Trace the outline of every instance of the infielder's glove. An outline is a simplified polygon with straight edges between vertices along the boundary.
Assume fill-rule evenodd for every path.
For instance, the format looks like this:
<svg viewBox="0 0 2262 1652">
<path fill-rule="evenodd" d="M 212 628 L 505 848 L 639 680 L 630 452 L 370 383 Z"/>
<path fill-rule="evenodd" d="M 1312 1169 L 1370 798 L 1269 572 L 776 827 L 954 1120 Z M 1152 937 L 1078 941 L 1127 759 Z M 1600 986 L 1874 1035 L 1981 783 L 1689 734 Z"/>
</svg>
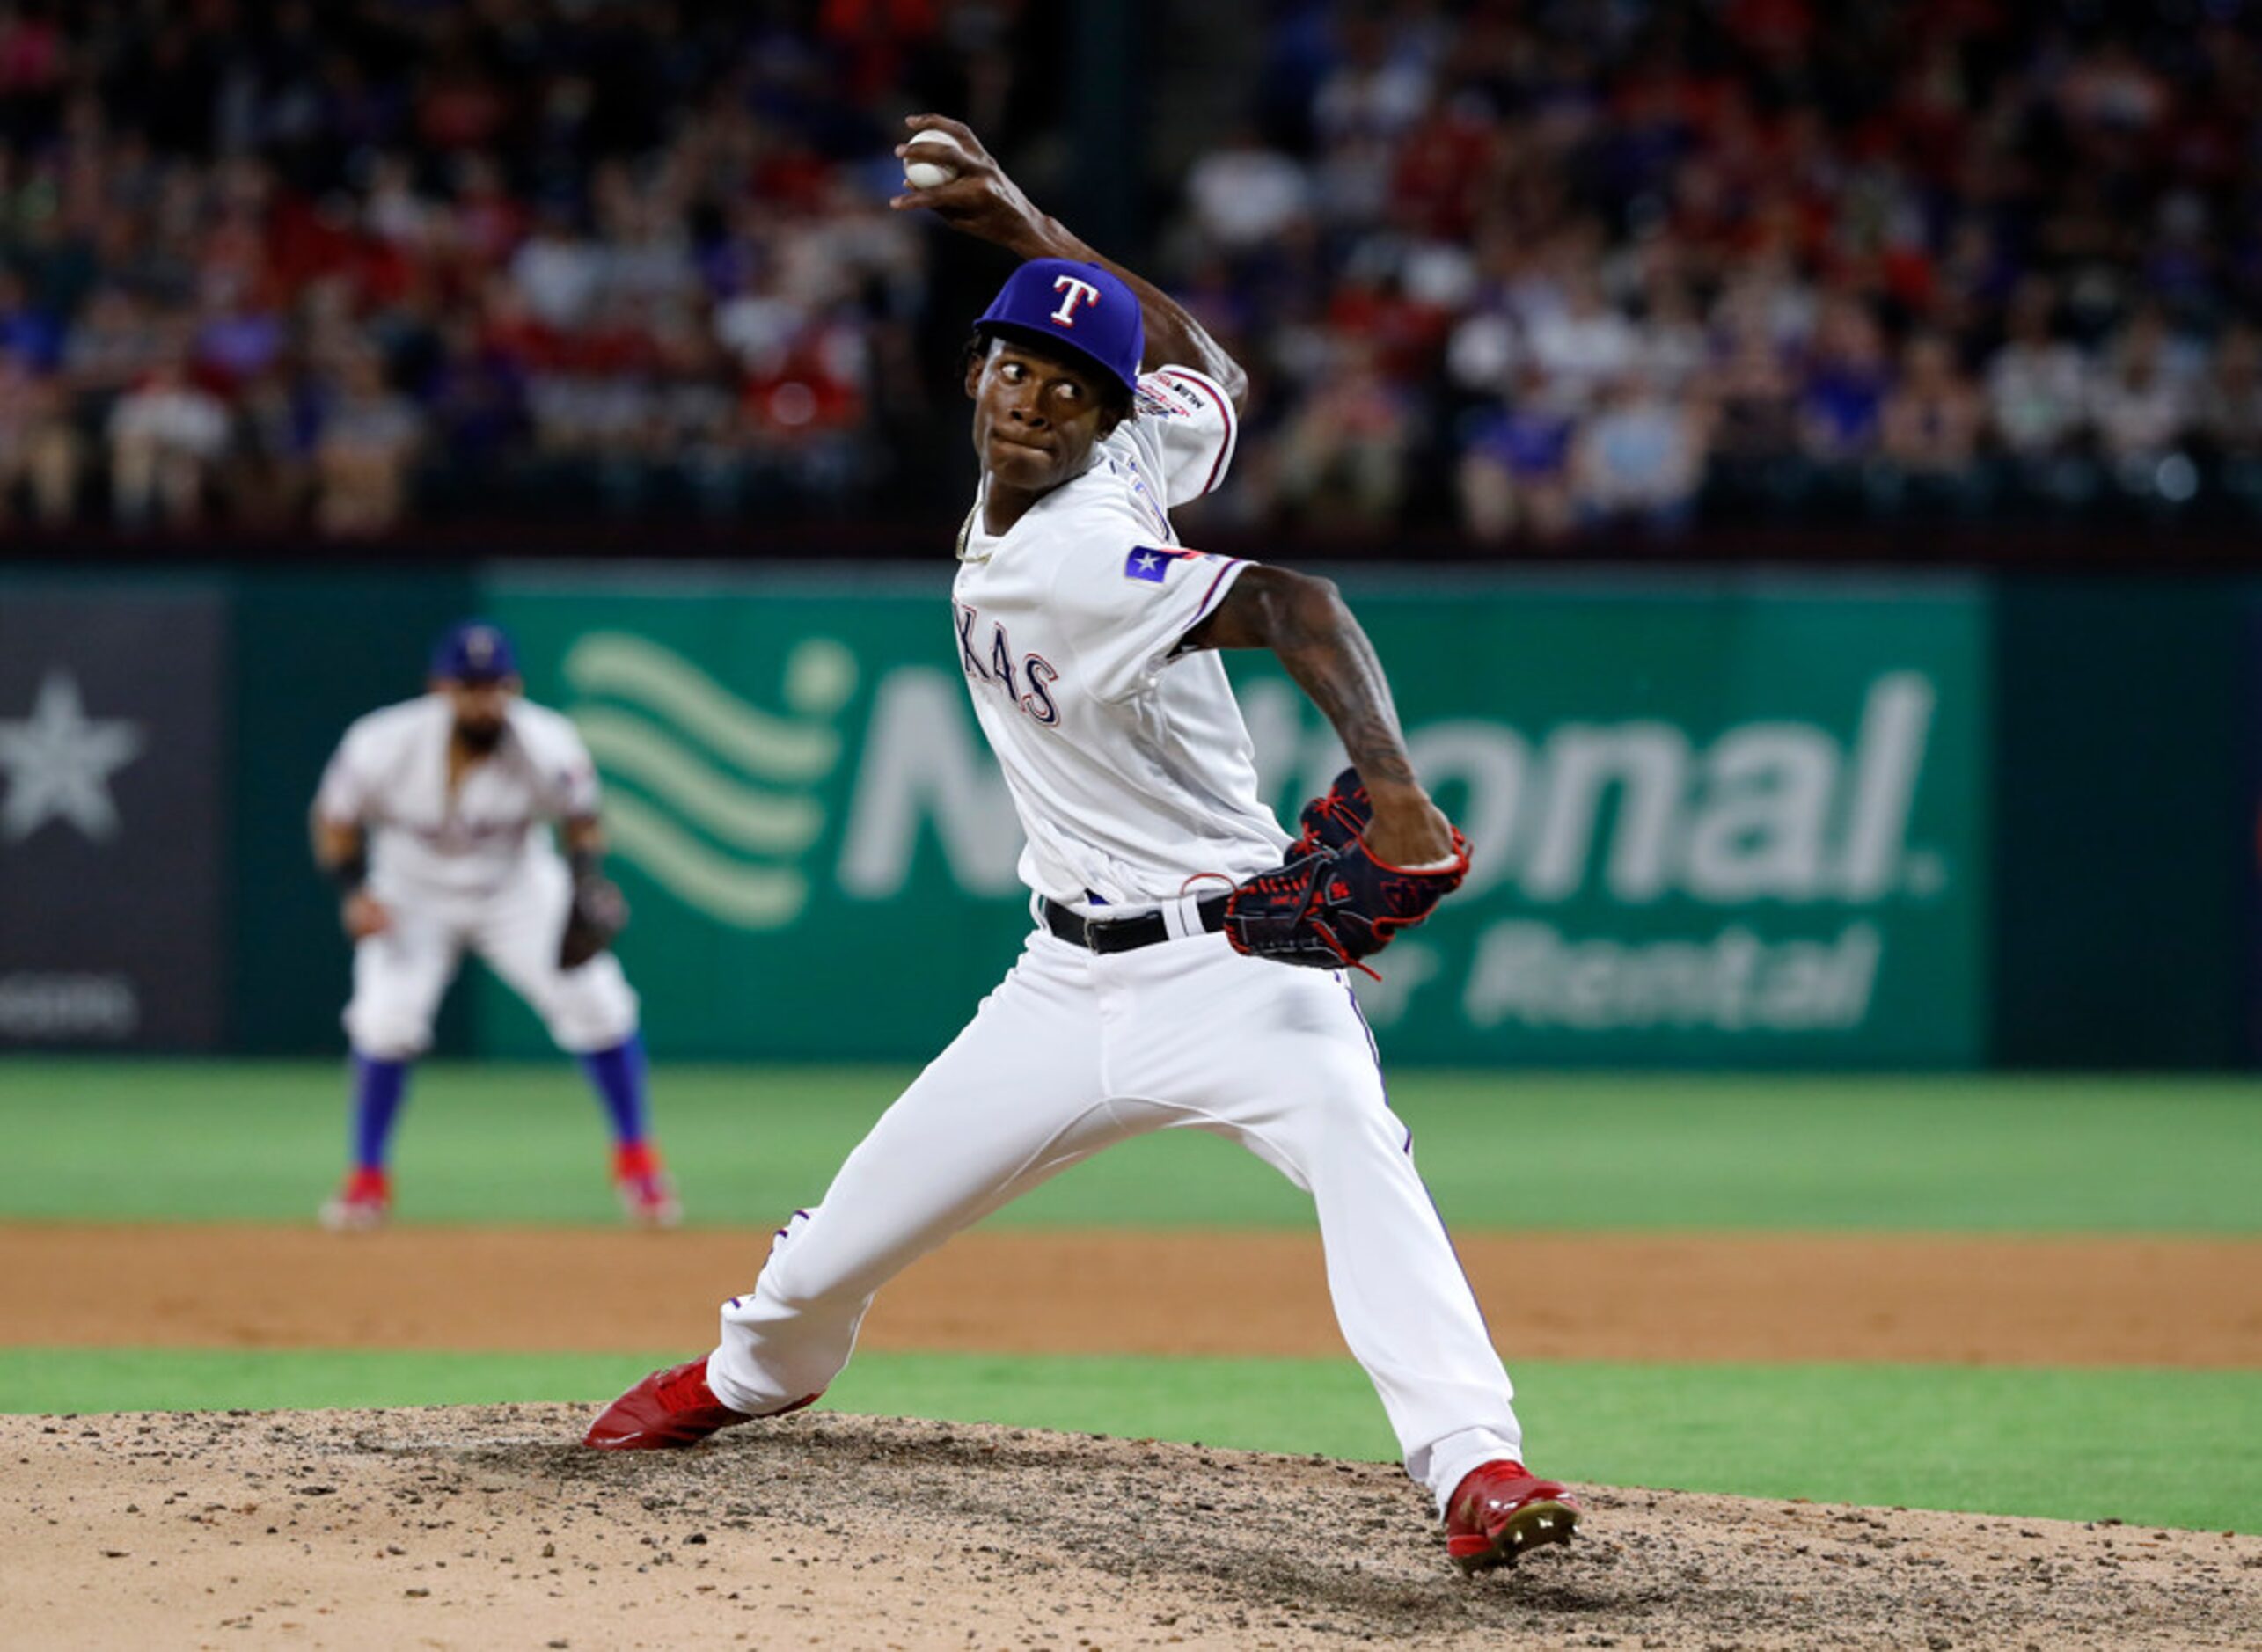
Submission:
<svg viewBox="0 0 2262 1652">
<path fill-rule="evenodd" d="M 574 881 L 572 902 L 560 945 L 559 967 L 565 971 L 577 969 L 606 949 L 626 925 L 630 910 L 619 887 L 601 874 L 590 874 L 577 877 Z"/>
<path fill-rule="evenodd" d="M 1372 805 L 1354 771 L 1345 771 L 1325 796 L 1307 806 L 1300 820 L 1305 831 L 1281 866 L 1239 885 L 1227 901 L 1224 932 L 1231 946 L 1242 954 L 1315 969 L 1366 968 L 1360 961 L 1384 947 L 1399 930 L 1422 922 L 1440 900 L 1458 888 L 1469 868 L 1467 840 L 1453 830 L 1454 861 L 1435 870 L 1409 871 L 1377 861 L 1365 847 L 1365 830 L 1372 818 Z"/>
</svg>

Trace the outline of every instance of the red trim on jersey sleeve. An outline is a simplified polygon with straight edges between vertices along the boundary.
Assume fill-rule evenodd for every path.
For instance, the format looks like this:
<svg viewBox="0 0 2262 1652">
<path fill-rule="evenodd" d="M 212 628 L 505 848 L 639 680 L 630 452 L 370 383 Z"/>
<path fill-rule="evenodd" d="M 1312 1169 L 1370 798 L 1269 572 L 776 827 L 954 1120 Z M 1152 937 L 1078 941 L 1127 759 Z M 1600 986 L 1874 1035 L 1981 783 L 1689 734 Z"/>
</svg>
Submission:
<svg viewBox="0 0 2262 1652">
<path fill-rule="evenodd" d="M 1175 367 L 1159 369 L 1155 376 L 1175 381 L 1200 391 L 1216 404 L 1225 426 L 1224 436 L 1212 467 L 1196 497 L 1205 495 L 1215 488 L 1234 450 L 1237 442 L 1237 420 L 1230 399 L 1216 384 L 1194 370 Z"/>
<path fill-rule="evenodd" d="M 1205 616 L 1217 596 L 1222 583 L 1233 568 L 1242 566 L 1243 559 L 1227 559 L 1214 577 L 1194 616 L 1194 620 L 1197 622 Z"/>
</svg>

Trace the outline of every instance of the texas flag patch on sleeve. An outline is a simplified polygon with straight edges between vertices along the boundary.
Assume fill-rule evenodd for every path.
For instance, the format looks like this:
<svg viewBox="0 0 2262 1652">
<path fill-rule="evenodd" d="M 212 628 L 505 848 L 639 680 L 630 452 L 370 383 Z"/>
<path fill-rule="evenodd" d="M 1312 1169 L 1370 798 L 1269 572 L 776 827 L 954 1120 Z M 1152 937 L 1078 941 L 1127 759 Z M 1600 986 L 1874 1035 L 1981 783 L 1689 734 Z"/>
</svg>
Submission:
<svg viewBox="0 0 2262 1652">
<path fill-rule="evenodd" d="M 1206 552 L 1180 549 L 1136 545 L 1127 555 L 1124 574 L 1126 578 L 1157 583 L 1163 583 L 1173 563 L 1181 559 L 1200 559 L 1208 556 Z"/>
</svg>

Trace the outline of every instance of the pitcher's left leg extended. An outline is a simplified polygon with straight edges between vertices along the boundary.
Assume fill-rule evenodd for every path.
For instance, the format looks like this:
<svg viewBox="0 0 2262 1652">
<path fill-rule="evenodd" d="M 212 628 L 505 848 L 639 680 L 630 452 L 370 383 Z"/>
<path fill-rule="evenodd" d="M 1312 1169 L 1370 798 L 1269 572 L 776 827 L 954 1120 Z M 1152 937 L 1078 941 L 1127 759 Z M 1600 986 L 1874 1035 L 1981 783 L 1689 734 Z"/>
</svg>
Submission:
<svg viewBox="0 0 2262 1652">
<path fill-rule="evenodd" d="M 1126 1133 L 1102 1101 L 1098 1018 L 1087 984 L 1092 958 L 1040 931 L 965 1030 L 919 1077 L 845 1161 L 820 1205 L 797 1214 L 780 1231 L 754 1291 L 724 1306 L 721 1343 L 708 1363 L 708 1385 L 723 1405 L 754 1415 L 770 1413 L 822 1391 L 847 1361 L 863 1316 L 879 1287 L 917 1258 L 974 1221 Z"/>
</svg>

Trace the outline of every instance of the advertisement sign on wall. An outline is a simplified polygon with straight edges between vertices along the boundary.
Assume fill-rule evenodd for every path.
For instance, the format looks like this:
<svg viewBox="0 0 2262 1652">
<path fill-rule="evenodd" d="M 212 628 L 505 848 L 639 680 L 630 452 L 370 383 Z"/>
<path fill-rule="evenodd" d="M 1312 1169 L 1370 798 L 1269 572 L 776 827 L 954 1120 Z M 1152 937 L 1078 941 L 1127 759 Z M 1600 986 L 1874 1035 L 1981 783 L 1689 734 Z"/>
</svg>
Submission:
<svg viewBox="0 0 2262 1652">
<path fill-rule="evenodd" d="M 1395 1058 L 1455 1064 L 1953 1065 L 1981 1059 L 1985 1036 L 1987 609 L 1980 593 L 1953 584 L 1826 596 L 1726 584 L 1646 595 L 1511 587 L 1430 596 L 1395 588 L 1351 594 L 1390 673 L 1418 767 L 1472 839 L 1473 876 L 1431 925 L 1395 943 L 1362 996 Z M 970 709 L 941 573 L 899 589 L 733 585 L 664 592 L 504 582 L 491 605 L 517 635 L 531 694 L 574 716 L 604 774 L 615 865 L 637 912 L 621 952 L 643 996 L 654 1048 L 674 1056 L 919 1058 L 941 1048 L 1007 965 L 1030 921 L 1014 870 L 1021 837 Z M 1232 662 L 1270 800 L 1285 818 L 1342 764 L 1332 733 L 1267 658 Z M 531 1052 L 541 1034 L 495 993 L 481 1010 L 489 1049 Z"/>
<path fill-rule="evenodd" d="M 224 1032 L 223 802 L 229 784 L 223 720 L 227 608 L 217 592 L 112 585 L 99 593 L 12 587 L 0 602 L 0 1048 L 213 1049 Z"/>
</svg>

